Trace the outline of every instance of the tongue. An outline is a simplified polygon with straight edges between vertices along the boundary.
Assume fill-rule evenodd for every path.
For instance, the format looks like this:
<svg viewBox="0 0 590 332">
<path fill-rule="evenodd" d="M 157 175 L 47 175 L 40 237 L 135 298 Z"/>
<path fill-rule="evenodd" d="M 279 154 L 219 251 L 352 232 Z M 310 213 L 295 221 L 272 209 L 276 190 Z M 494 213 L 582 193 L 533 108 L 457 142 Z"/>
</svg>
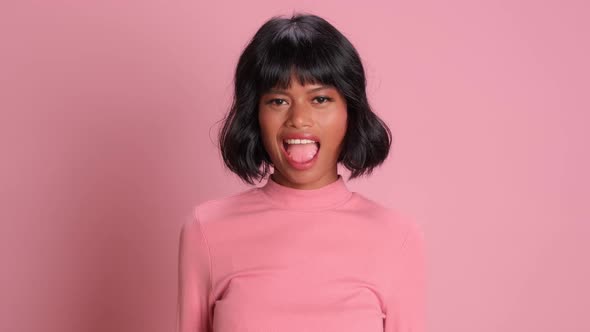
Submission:
<svg viewBox="0 0 590 332">
<path fill-rule="evenodd" d="M 287 144 L 287 151 L 290 156 L 294 161 L 302 163 L 310 160 L 314 157 L 318 150 L 317 144 L 313 143 L 306 144 Z"/>
</svg>

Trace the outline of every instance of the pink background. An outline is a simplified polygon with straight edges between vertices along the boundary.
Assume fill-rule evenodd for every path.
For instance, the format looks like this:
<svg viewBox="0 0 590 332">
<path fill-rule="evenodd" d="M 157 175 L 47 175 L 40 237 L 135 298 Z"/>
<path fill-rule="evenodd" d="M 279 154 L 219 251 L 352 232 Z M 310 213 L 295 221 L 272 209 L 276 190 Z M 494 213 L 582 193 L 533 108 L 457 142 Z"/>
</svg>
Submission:
<svg viewBox="0 0 590 332">
<path fill-rule="evenodd" d="M 196 203 L 248 188 L 223 168 L 215 145 L 218 122 L 229 105 L 233 70 L 241 50 L 259 26 L 271 16 L 303 10 L 323 16 L 349 37 L 360 53 L 366 66 L 369 97 L 377 113 L 393 128 L 395 142 L 389 160 L 369 178 L 347 183 L 350 188 L 378 201 L 414 215 L 425 230 L 430 258 L 428 321 L 429 332 L 590 331 L 589 146 L 589 7 L 586 1 L 362 1 L 346 4 L 340 1 L 191 1 L 99 1 L 83 4 L 78 1 L 3 1 L 0 7 L 0 150 L 0 259 L 0 331 L 173 331 L 176 306 L 177 248 L 180 225 Z"/>
</svg>

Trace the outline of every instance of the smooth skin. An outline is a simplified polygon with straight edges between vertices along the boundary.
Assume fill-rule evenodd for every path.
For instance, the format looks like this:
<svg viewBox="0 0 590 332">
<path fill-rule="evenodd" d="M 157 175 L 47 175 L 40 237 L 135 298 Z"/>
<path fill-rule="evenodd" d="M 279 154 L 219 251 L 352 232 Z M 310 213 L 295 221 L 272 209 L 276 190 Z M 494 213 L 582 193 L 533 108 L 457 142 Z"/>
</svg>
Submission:
<svg viewBox="0 0 590 332">
<path fill-rule="evenodd" d="M 297 189 L 317 189 L 334 182 L 338 179 L 337 166 L 337 160 L 342 148 L 347 126 L 347 109 L 346 100 L 335 87 L 318 84 L 307 84 L 303 86 L 293 75 L 287 90 L 273 89 L 260 97 L 258 115 L 262 138 L 264 146 L 272 161 L 274 168 L 274 172 L 270 177 L 276 182 L 285 186 Z M 282 136 L 288 133 L 310 133 L 319 137 L 321 145 L 318 158 L 312 168 L 305 170 L 298 170 L 292 167 L 281 152 Z"/>
</svg>

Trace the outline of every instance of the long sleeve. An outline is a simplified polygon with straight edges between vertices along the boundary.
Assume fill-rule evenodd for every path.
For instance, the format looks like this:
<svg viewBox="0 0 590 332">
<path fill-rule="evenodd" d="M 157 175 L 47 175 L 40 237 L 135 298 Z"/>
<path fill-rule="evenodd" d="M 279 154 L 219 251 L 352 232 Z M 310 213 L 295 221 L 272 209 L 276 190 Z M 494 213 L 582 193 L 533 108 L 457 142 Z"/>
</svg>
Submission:
<svg viewBox="0 0 590 332">
<path fill-rule="evenodd" d="M 195 206 L 191 220 L 184 225 L 180 236 L 178 318 L 177 332 L 296 332 L 308 331 L 343 332 L 425 332 L 425 268 L 422 232 L 412 216 L 393 208 L 383 206 L 358 193 L 347 189 L 343 177 L 318 189 L 298 189 L 281 185 L 270 178 L 263 187 L 251 188 L 240 193 L 205 201 Z"/>
<path fill-rule="evenodd" d="M 426 326 L 426 262 L 424 236 L 420 227 L 416 223 L 411 223 L 400 252 L 396 260 L 395 275 L 392 279 L 391 292 L 387 297 L 387 312 L 384 327 L 384 332 L 425 332 Z"/>
<path fill-rule="evenodd" d="M 209 250 L 198 216 L 185 222 L 182 226 L 180 233 L 178 257 L 178 280 L 177 309 L 176 332 L 205 332 L 210 331 L 208 300 L 211 280 Z"/>
</svg>

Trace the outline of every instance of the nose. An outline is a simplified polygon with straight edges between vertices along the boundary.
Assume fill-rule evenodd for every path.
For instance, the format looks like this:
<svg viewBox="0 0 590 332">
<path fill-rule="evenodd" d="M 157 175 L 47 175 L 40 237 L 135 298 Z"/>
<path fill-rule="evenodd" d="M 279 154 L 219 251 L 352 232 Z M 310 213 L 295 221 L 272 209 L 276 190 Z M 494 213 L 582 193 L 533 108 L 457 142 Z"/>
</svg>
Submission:
<svg viewBox="0 0 590 332">
<path fill-rule="evenodd" d="M 288 125 L 294 127 L 299 128 L 307 126 L 311 126 L 312 122 L 312 118 L 313 110 L 310 106 L 303 103 L 294 103 L 290 109 L 290 113 L 288 119 Z"/>
</svg>

